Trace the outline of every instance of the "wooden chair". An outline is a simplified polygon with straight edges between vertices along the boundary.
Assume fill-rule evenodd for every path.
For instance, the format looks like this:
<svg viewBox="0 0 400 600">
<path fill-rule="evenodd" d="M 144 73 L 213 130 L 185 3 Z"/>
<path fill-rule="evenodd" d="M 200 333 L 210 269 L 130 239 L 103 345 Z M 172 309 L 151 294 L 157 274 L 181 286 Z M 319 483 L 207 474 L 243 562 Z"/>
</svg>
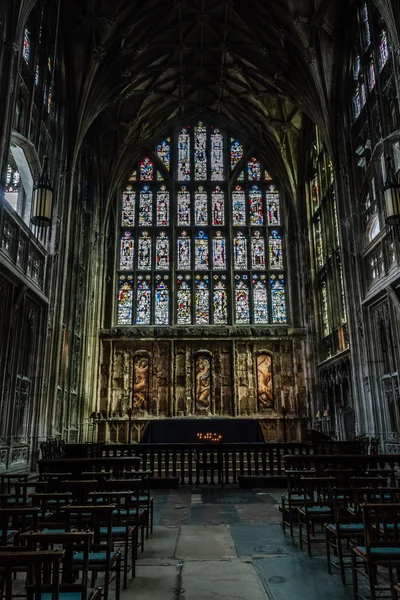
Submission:
<svg viewBox="0 0 400 600">
<path fill-rule="evenodd" d="M 147 502 L 145 498 L 142 494 L 142 486 L 143 484 L 141 479 L 113 479 L 106 483 L 108 491 L 118 492 L 122 493 L 128 491 L 132 495 L 131 504 L 130 517 L 132 520 L 132 524 L 136 527 L 137 531 L 141 533 L 140 538 L 140 546 L 142 553 L 144 550 L 144 531 L 148 529 L 150 516 L 147 507 Z"/>
<path fill-rule="evenodd" d="M 0 509 L 0 519 L 1 545 L 5 545 L 12 542 L 17 543 L 20 534 L 29 530 L 37 531 L 40 508 L 34 507 L 10 508 L 9 507 Z"/>
<path fill-rule="evenodd" d="M 89 522 L 89 527 L 93 534 L 93 543 L 91 546 L 89 554 L 89 569 L 92 573 L 91 587 L 94 587 L 97 573 L 104 573 L 104 600 L 108 600 L 109 587 L 113 580 L 115 579 L 116 585 L 116 600 L 119 600 L 120 594 L 120 584 L 121 554 L 113 549 L 112 531 L 114 506 L 92 504 L 88 506 L 68 506 L 63 509 L 66 518 L 65 523 L 66 531 L 73 529 L 80 531 L 87 531 L 88 525 L 88 515 L 90 515 Z M 84 556 L 80 553 L 74 554 L 74 569 L 79 571 L 82 567 Z M 115 574 L 114 579 L 110 577 L 111 573 Z"/>
<path fill-rule="evenodd" d="M 64 526 L 64 515 L 61 510 L 72 502 L 72 497 L 70 493 L 55 493 L 43 492 L 41 493 L 33 493 L 31 496 L 33 506 L 40 508 L 39 521 L 39 528 L 48 531 L 46 532 L 54 531 L 59 533 L 65 531 Z"/>
<path fill-rule="evenodd" d="M 14 573 L 18 571 L 27 571 L 26 587 L 28 600 L 38 600 L 47 596 L 48 600 L 61 600 L 59 586 L 60 563 L 64 555 L 64 551 L 55 551 L 33 552 L 20 551 L 16 552 L 0 552 L 0 590 L 2 598 L 5 591 L 5 600 L 13 600 L 13 586 L 17 580 L 14 577 Z"/>
<path fill-rule="evenodd" d="M 333 518 L 333 488 L 335 484 L 335 478 L 325 477 L 318 477 L 314 478 L 303 478 L 304 491 L 300 506 L 297 508 L 298 514 L 299 538 L 300 548 L 303 548 L 304 541 L 306 543 L 309 557 L 313 556 L 312 555 L 311 547 L 312 543 L 320 543 L 325 540 L 325 535 L 323 537 L 317 537 L 316 532 L 316 526 L 321 525 L 321 532 L 325 533 L 322 525 Z M 303 528 L 305 528 L 305 537 L 303 537 Z"/>
<path fill-rule="evenodd" d="M 123 580 L 124 590 L 128 585 L 128 574 L 130 570 L 134 579 L 135 575 L 135 570 L 137 554 L 138 540 L 138 529 L 136 525 L 136 514 L 139 509 L 136 502 L 132 498 L 132 491 L 118 491 L 106 492 L 102 491 L 91 494 L 91 499 L 95 505 L 110 504 L 114 504 L 113 519 L 111 534 L 114 546 L 120 550 L 122 554 Z M 107 537 L 108 532 L 105 527 L 100 533 L 103 538 Z M 129 561 L 129 553 L 131 553 L 131 564 Z"/>
<path fill-rule="evenodd" d="M 294 530 L 294 523 L 298 522 L 297 511 L 304 498 L 304 478 L 306 477 L 311 478 L 315 476 L 315 471 L 307 470 L 291 470 L 286 471 L 287 477 L 287 489 L 286 493 L 282 495 L 281 504 L 282 526 L 284 533 L 286 530 L 286 526 L 289 526 L 290 534 L 293 538 Z"/>
<path fill-rule="evenodd" d="M 132 480 L 134 483 L 134 489 L 139 488 L 139 505 L 141 509 L 145 510 L 147 514 L 146 533 L 146 540 L 149 536 L 149 533 L 153 534 L 154 506 L 154 499 L 151 494 L 150 482 L 150 478 L 153 474 L 153 472 L 149 470 L 144 471 L 139 471 L 124 473 L 126 481 Z M 109 487 L 115 486 L 115 480 L 111 480 Z M 127 476 L 131 474 L 131 478 Z"/>
<path fill-rule="evenodd" d="M 362 507 L 365 536 L 365 545 L 354 546 L 352 550 L 352 565 L 354 600 L 362 599 L 358 589 L 358 573 L 365 574 L 359 568 L 360 563 L 366 570 L 369 582 L 371 600 L 377 600 L 377 584 L 378 567 L 382 567 L 388 570 L 390 583 L 390 591 L 392 591 L 394 584 L 393 570 L 399 571 L 400 567 L 400 504 L 364 504 Z"/>
<path fill-rule="evenodd" d="M 81 600 L 88 598 L 92 600 L 96 598 L 100 599 L 101 589 L 88 589 L 88 581 L 89 555 L 91 540 L 93 536 L 92 532 L 47 533 L 41 532 L 35 533 L 32 532 L 21 535 L 21 542 L 25 543 L 28 551 L 51 551 L 55 548 L 60 549 L 62 548 L 64 552 L 61 568 L 60 600 L 72 600 L 81 596 Z M 79 578 L 78 579 L 74 567 L 74 555 L 77 553 L 82 553 L 83 557 Z"/>
</svg>

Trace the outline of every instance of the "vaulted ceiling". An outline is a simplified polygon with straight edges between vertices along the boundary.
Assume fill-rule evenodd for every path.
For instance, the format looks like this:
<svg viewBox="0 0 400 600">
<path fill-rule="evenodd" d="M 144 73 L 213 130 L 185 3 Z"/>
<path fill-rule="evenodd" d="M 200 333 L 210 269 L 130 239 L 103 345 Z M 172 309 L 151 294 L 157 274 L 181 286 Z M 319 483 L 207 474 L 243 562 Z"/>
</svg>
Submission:
<svg viewBox="0 0 400 600">
<path fill-rule="evenodd" d="M 293 194 L 296 189 L 304 120 L 311 117 L 324 131 L 331 111 L 335 56 L 338 51 L 341 12 L 346 0 L 142 0 L 71 0 L 61 3 L 61 26 L 69 99 L 69 129 L 76 152 L 85 137 L 95 142 L 109 180 L 115 185 L 128 173 L 133 160 L 141 148 L 160 135 L 167 127 L 197 115 L 203 115 L 229 126 L 259 148 L 270 168 Z"/>
</svg>

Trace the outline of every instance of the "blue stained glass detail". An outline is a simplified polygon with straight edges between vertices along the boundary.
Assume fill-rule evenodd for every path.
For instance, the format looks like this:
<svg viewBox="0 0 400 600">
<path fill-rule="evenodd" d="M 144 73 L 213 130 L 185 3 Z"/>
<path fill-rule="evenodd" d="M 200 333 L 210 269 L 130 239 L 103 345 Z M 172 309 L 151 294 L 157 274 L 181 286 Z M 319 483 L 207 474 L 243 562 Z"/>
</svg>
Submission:
<svg viewBox="0 0 400 600">
<path fill-rule="evenodd" d="M 191 241 L 186 231 L 182 231 L 179 236 L 177 243 L 177 250 L 178 268 L 181 270 L 191 270 Z"/>
<path fill-rule="evenodd" d="M 118 311 L 118 325 L 131 325 L 133 316 L 133 277 L 130 275 L 126 276 L 122 275 L 119 279 Z"/>
<path fill-rule="evenodd" d="M 157 155 L 160 160 L 168 172 L 170 169 L 170 138 L 165 138 L 167 139 L 162 140 L 159 145 L 157 145 L 156 149 Z"/>
<path fill-rule="evenodd" d="M 277 324 L 282 323 L 286 323 L 286 304 L 285 281 L 284 274 L 278 275 L 272 275 L 270 279 L 271 290 L 272 308 L 272 322 Z"/>
<path fill-rule="evenodd" d="M 191 300 L 192 296 L 191 289 L 191 283 L 190 276 L 188 275 L 184 277 L 183 275 L 177 275 L 177 321 L 178 325 L 182 325 L 191 324 Z"/>
<path fill-rule="evenodd" d="M 169 325 L 169 289 L 168 282 L 169 280 L 167 276 L 162 277 L 157 275 L 156 279 L 155 302 L 155 320 L 156 324 L 161 325 Z"/>
<path fill-rule="evenodd" d="M 190 155 L 190 136 L 186 129 L 183 129 L 178 138 L 178 181 L 191 181 Z"/>
<path fill-rule="evenodd" d="M 241 186 L 236 186 L 235 190 L 232 194 L 233 212 L 233 226 L 246 226 L 246 206 L 245 193 Z"/>
<path fill-rule="evenodd" d="M 210 319 L 209 310 L 210 299 L 209 280 L 208 275 L 201 276 L 197 274 L 195 284 L 195 320 L 196 324 L 208 324 Z"/>
<path fill-rule="evenodd" d="M 208 224 L 208 197 L 207 193 L 201 185 L 195 193 L 195 226 L 203 226 Z"/>
<path fill-rule="evenodd" d="M 143 181 L 151 181 L 153 180 L 154 168 L 153 163 L 148 156 L 140 163 L 140 180 Z"/>
<path fill-rule="evenodd" d="M 208 237 L 204 231 L 200 231 L 195 238 L 195 270 L 208 270 L 209 257 L 208 242 Z"/>
<path fill-rule="evenodd" d="M 151 278 L 148 274 L 148 276 L 139 276 L 138 278 L 137 285 L 136 324 L 147 325 L 151 324 Z"/>
<path fill-rule="evenodd" d="M 233 170 L 238 163 L 242 159 L 243 155 L 243 146 L 239 141 L 232 139 L 231 140 L 230 158 L 231 166 L 231 170 Z"/>
</svg>

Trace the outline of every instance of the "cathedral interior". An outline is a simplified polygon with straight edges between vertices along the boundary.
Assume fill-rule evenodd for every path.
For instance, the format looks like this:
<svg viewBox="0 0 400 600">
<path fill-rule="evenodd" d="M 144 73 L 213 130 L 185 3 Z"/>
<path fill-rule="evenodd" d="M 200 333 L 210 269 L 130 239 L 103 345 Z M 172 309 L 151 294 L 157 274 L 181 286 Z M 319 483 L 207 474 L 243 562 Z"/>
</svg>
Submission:
<svg viewBox="0 0 400 600">
<path fill-rule="evenodd" d="M 149 0 L 145 2 L 114 0 L 4 0 L 0 7 L 0 404 L 0 471 L 32 468 L 39 455 L 39 444 L 51 438 L 73 443 L 90 441 L 127 443 L 139 441 L 149 422 L 189 419 L 257 419 L 266 442 L 301 441 L 310 429 L 342 442 L 367 437 L 377 439 L 382 453 L 400 453 L 400 96 L 400 6 L 397 0 L 278 0 L 263 3 L 259 0 Z"/>
</svg>

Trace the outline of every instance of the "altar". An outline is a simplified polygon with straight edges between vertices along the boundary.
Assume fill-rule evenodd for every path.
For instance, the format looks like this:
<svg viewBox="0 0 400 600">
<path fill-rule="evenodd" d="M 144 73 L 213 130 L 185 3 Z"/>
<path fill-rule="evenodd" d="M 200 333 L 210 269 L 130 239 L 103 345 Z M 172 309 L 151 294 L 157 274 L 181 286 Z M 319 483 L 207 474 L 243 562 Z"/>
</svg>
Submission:
<svg viewBox="0 0 400 600">
<path fill-rule="evenodd" d="M 157 443 L 161 444 L 172 443 L 196 443 L 209 441 L 215 443 L 245 443 L 264 442 L 264 438 L 261 426 L 257 419 L 232 418 L 214 418 L 206 419 L 184 418 L 175 418 L 173 419 L 165 419 L 153 420 L 149 422 L 140 440 L 140 443 Z"/>
</svg>

